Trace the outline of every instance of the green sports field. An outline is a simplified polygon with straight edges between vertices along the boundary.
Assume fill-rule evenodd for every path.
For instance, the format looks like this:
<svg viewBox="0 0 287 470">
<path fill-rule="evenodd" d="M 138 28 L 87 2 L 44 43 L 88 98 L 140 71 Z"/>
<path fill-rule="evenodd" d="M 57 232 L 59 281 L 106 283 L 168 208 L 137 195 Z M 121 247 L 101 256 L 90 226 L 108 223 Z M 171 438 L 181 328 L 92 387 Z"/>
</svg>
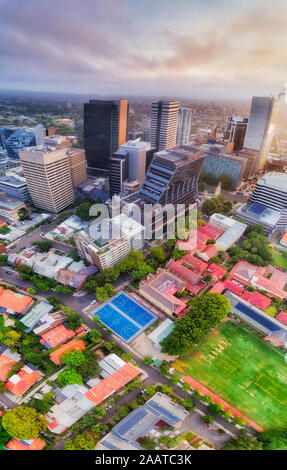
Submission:
<svg viewBox="0 0 287 470">
<path fill-rule="evenodd" d="M 209 337 L 193 354 L 183 356 L 175 362 L 174 367 L 192 377 L 264 429 L 287 427 L 287 366 L 283 354 L 239 324 L 229 321 L 224 323 L 215 331 Z"/>
</svg>

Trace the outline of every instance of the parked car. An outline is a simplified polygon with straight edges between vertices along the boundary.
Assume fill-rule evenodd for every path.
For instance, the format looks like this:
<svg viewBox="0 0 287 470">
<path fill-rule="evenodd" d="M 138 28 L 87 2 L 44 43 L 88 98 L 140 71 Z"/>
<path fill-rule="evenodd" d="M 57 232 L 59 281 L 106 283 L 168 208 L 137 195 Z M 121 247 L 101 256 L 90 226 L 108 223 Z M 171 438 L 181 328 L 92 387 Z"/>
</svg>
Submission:
<svg viewBox="0 0 287 470">
<path fill-rule="evenodd" d="M 4 272 L 8 275 L 12 275 L 13 273 L 10 271 L 6 271 Z"/>
</svg>

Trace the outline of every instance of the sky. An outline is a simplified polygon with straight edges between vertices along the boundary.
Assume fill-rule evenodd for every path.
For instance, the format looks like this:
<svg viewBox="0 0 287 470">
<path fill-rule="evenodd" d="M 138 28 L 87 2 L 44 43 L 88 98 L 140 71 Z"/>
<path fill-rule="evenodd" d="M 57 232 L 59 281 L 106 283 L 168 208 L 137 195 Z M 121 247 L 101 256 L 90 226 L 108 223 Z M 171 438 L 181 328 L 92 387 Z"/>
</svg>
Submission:
<svg viewBox="0 0 287 470">
<path fill-rule="evenodd" d="M 126 96 L 134 95 L 197 98 L 248 98 L 252 95 L 277 95 L 287 81 L 287 15 L 286 0 L 78 0 L 0 0 L 0 89 Z"/>
</svg>

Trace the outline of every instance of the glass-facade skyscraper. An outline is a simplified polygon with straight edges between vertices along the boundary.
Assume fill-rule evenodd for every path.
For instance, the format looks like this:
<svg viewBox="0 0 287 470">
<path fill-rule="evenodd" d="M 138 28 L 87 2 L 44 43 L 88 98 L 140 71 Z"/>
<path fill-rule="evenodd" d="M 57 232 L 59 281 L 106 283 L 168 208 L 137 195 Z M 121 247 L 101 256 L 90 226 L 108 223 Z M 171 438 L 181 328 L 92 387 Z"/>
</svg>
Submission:
<svg viewBox="0 0 287 470">
<path fill-rule="evenodd" d="M 90 102 L 84 104 L 84 145 L 86 153 L 88 171 L 91 173 L 98 173 L 108 171 L 110 167 L 109 158 L 116 152 L 119 147 L 127 141 L 128 100 L 116 100 L 112 101 L 100 100 L 90 100 Z"/>
<path fill-rule="evenodd" d="M 251 106 L 250 115 L 244 142 L 244 148 L 252 150 L 258 151 L 258 155 L 256 159 L 254 170 L 255 173 L 263 169 L 267 160 L 274 133 L 278 112 L 278 100 L 272 97 L 253 97 Z"/>
<path fill-rule="evenodd" d="M 42 124 L 38 124 L 35 128 L 26 128 L 0 127 L 0 144 L 3 149 L 7 151 L 8 157 L 14 159 L 20 159 L 19 150 L 28 147 L 39 145 L 43 145 L 44 141 L 44 129 Z"/>
</svg>

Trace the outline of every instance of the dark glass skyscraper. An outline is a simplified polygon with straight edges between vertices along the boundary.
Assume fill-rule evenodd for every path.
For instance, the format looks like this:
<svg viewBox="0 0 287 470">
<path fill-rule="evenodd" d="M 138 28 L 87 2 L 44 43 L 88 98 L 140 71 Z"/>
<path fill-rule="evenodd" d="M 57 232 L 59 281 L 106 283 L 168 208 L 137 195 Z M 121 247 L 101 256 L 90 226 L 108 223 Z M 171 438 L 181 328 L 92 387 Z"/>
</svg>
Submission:
<svg viewBox="0 0 287 470">
<path fill-rule="evenodd" d="M 104 100 L 90 100 L 90 102 L 84 104 L 84 145 L 86 154 L 88 169 L 89 173 L 98 173 L 104 171 L 108 171 L 110 166 L 109 159 L 119 146 L 125 143 L 127 139 L 128 101 L 126 100 L 106 101 Z"/>
</svg>

